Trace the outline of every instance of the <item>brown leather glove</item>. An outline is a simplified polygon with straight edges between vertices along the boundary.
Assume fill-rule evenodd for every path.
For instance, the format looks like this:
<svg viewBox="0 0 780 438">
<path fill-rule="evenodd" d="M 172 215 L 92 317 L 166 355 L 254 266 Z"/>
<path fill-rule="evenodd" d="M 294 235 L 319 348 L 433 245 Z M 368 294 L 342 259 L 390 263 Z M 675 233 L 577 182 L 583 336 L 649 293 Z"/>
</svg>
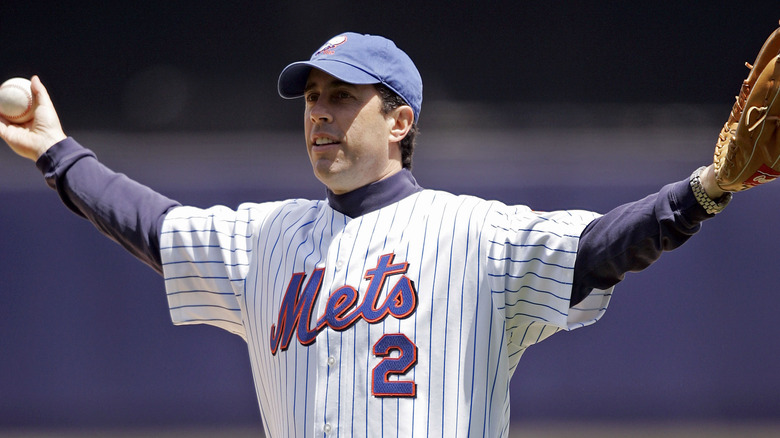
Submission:
<svg viewBox="0 0 780 438">
<path fill-rule="evenodd" d="M 751 71 L 743 83 L 729 117 L 719 136 L 714 155 L 714 165 L 716 181 L 721 189 L 732 192 L 745 190 L 770 181 L 780 177 L 780 99 L 778 95 L 780 88 L 780 28 L 771 34 L 762 47 L 753 65 L 745 63 Z"/>
</svg>

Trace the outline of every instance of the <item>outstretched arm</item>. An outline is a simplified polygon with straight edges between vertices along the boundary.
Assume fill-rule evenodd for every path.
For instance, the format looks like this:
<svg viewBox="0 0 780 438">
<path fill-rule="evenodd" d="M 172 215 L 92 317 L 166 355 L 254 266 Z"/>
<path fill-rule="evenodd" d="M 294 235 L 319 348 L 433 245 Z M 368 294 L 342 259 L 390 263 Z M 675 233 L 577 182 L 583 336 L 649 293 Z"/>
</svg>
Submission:
<svg viewBox="0 0 780 438">
<path fill-rule="evenodd" d="M 627 272 L 636 272 L 644 269 L 657 260 L 663 252 L 675 249 L 684 243 L 699 230 L 703 221 L 714 216 L 705 210 L 697 200 L 691 187 L 690 178 L 664 187 L 658 192 L 640 200 L 622 205 L 591 222 L 582 233 L 574 271 L 574 282 L 571 300 L 572 306 L 580 302 L 594 289 L 607 289 L 622 280 Z M 711 165 L 700 174 L 702 186 L 711 198 L 718 199 L 725 193 L 716 187 Z"/>
<path fill-rule="evenodd" d="M 31 80 L 35 107 L 33 120 L 21 125 L 14 125 L 0 118 L 0 135 L 17 154 L 35 161 L 37 166 L 44 175 L 48 185 L 57 191 L 65 205 L 77 214 L 87 219 L 102 233 L 118 243 L 139 259 L 162 274 L 159 245 L 159 235 L 163 219 L 168 211 L 179 204 L 121 174 L 112 171 L 100 163 L 91 151 L 82 147 L 74 140 L 65 136 L 54 108 L 46 90 L 36 76 Z"/>
<path fill-rule="evenodd" d="M 89 220 L 99 231 L 119 244 L 140 260 L 162 274 L 159 238 L 163 220 L 170 209 L 180 204 L 170 199 L 120 173 L 116 173 L 99 162 L 92 151 L 84 148 L 70 137 L 49 148 L 35 163 L 44 176 L 48 185 L 57 191 L 65 205 L 77 214 Z"/>
</svg>

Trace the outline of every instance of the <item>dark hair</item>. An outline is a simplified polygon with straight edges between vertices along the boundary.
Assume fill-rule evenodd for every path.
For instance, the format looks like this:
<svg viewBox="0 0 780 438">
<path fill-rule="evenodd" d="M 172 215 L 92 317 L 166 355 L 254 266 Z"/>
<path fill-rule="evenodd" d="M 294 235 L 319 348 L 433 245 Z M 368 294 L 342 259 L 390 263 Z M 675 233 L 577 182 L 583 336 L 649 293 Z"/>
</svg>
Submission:
<svg viewBox="0 0 780 438">
<path fill-rule="evenodd" d="M 400 145 L 402 160 L 402 167 L 411 170 L 412 166 L 412 157 L 414 150 L 416 141 L 416 137 L 419 132 L 417 125 L 416 119 L 411 128 L 405 137 L 401 140 Z M 409 104 L 396 93 L 383 84 L 379 83 L 374 85 L 383 102 L 382 113 L 387 114 L 398 107 Z"/>
</svg>

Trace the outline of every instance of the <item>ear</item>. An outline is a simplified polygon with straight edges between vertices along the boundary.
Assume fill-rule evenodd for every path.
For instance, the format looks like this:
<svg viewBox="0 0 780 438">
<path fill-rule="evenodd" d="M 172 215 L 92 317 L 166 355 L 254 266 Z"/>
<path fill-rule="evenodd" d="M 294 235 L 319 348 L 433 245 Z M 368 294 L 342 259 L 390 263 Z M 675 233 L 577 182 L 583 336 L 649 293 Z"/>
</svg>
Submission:
<svg viewBox="0 0 780 438">
<path fill-rule="evenodd" d="M 390 130 L 389 143 L 395 143 L 400 142 L 407 134 L 411 128 L 414 122 L 414 113 L 411 107 L 407 105 L 403 105 L 394 109 L 388 116 L 388 123 L 391 123 Z"/>
</svg>

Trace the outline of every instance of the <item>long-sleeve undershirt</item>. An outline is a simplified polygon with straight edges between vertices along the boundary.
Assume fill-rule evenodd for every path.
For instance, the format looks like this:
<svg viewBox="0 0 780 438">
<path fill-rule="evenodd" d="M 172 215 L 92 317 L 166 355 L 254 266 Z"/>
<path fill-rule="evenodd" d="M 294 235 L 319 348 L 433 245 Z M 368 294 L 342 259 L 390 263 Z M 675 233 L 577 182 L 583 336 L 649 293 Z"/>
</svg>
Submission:
<svg viewBox="0 0 780 438">
<path fill-rule="evenodd" d="M 637 201 L 621 205 L 591 222 L 581 234 L 575 266 L 571 305 L 576 305 L 594 289 L 606 289 L 621 281 L 626 273 L 642 270 L 658 259 L 663 252 L 677 248 L 699 230 L 702 221 L 713 216 L 706 213 L 696 200 L 687 179 L 664 186 L 660 191 Z M 45 177 L 47 184 L 58 192 L 62 200 L 69 209 L 93 223 L 99 231 L 118 243 L 143 262 L 162 274 L 159 237 L 163 220 L 168 211 L 180 204 L 121 174 L 114 172 L 99 162 L 93 153 L 80 145 L 71 137 L 55 145 L 39 158 L 36 164 Z M 352 217 L 387 205 L 421 189 L 407 170 L 395 178 L 378 185 L 371 185 L 339 197 L 328 192 L 329 201 L 334 208 Z"/>
</svg>

